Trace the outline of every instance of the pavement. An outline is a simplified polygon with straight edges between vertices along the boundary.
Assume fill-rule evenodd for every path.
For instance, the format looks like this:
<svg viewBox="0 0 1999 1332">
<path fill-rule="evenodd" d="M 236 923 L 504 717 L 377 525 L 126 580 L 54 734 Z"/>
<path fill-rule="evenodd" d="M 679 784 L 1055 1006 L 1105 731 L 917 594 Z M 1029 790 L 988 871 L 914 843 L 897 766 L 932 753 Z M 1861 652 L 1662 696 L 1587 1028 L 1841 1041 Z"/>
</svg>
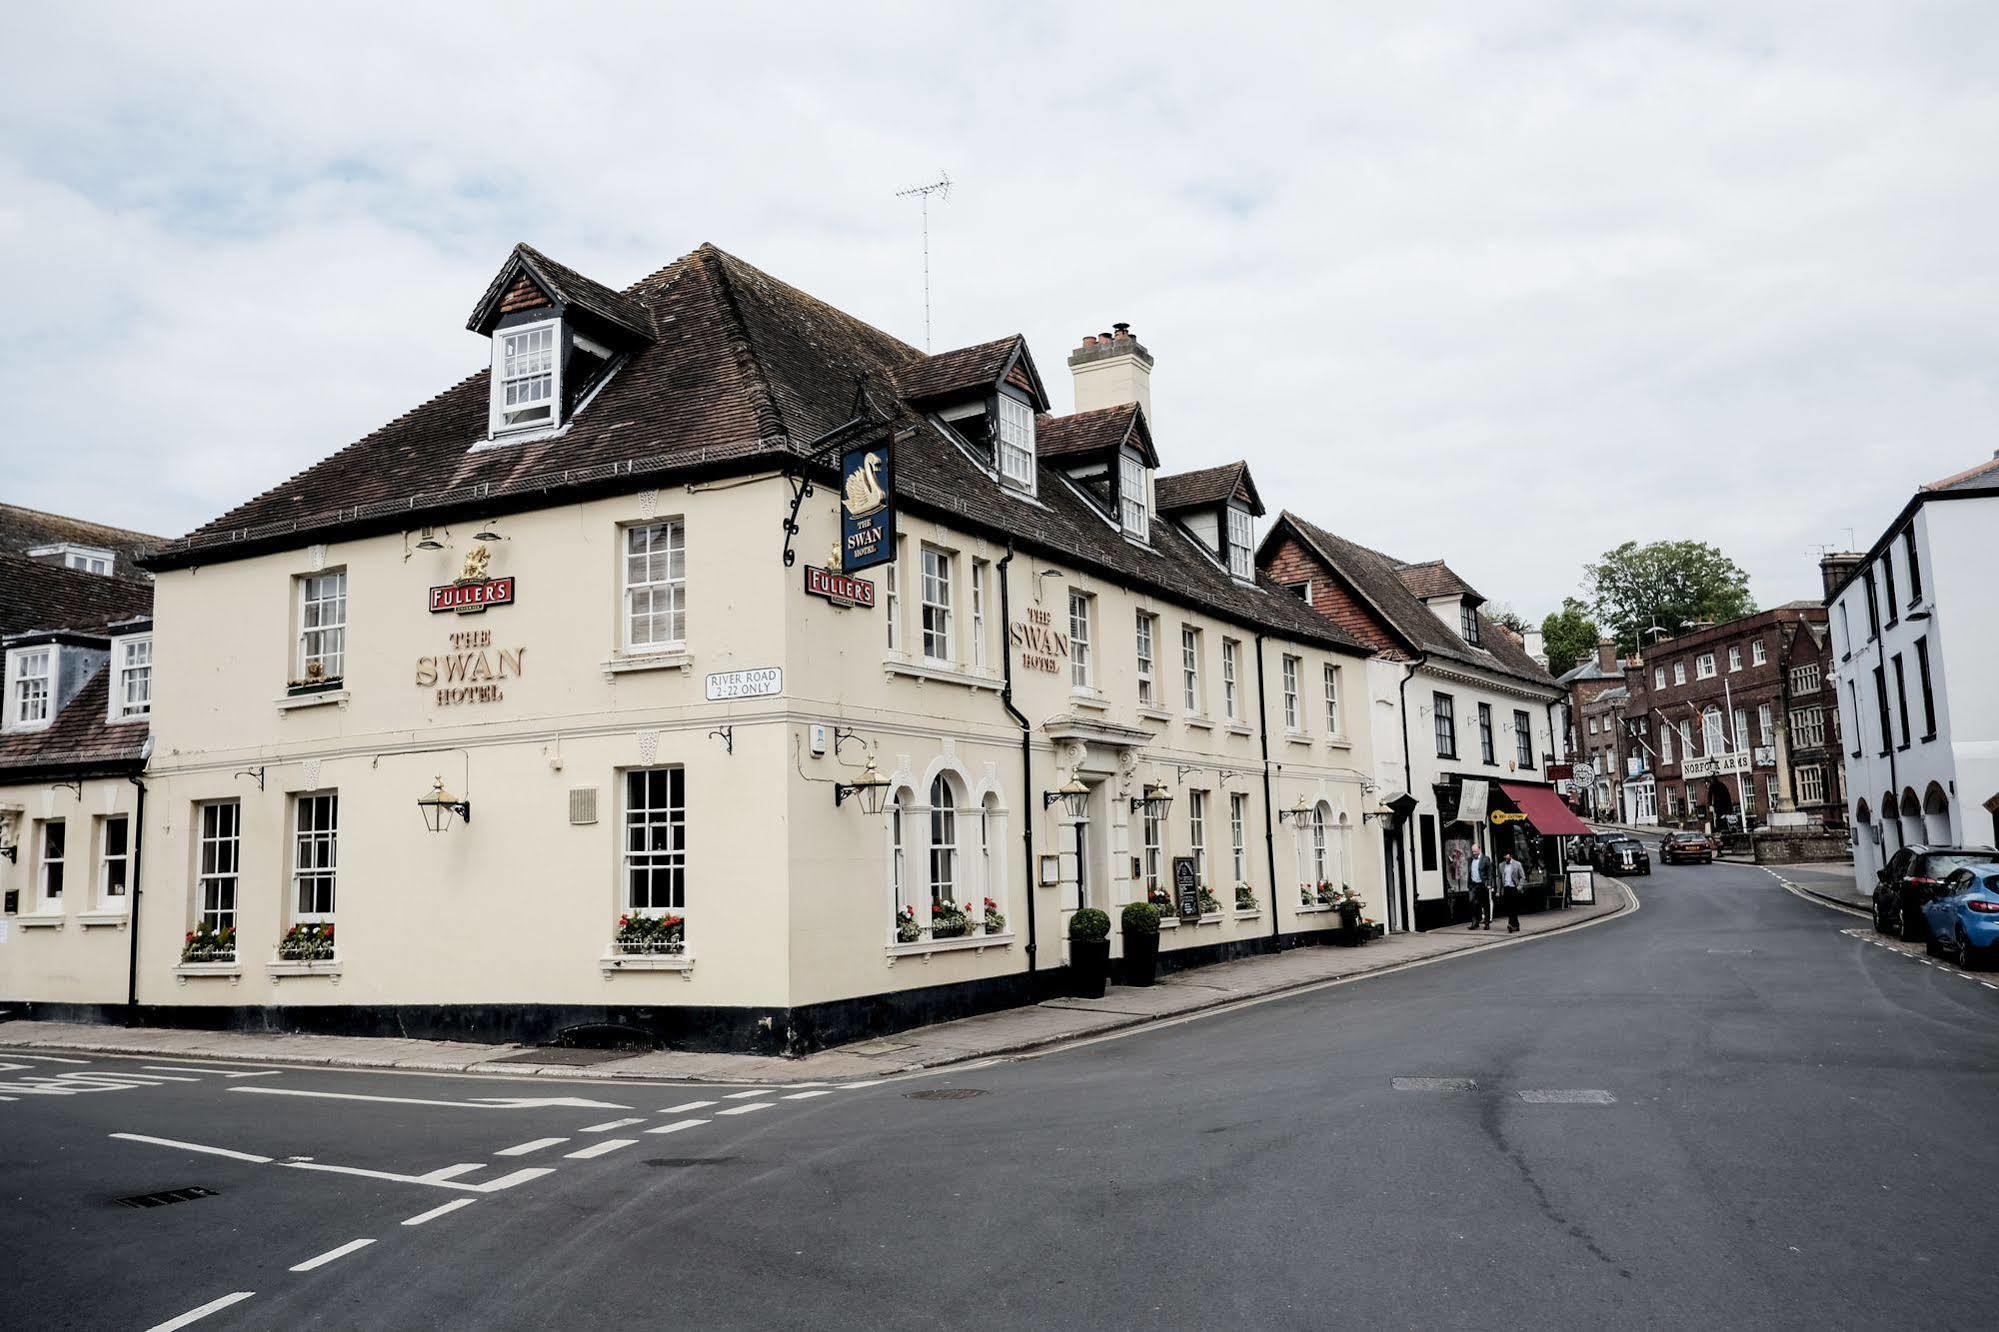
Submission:
<svg viewBox="0 0 1999 1332">
<path fill-rule="evenodd" d="M 1241 1002 L 1511 944 L 1588 924 L 1627 910 L 1631 900 L 1615 880 L 1603 878 L 1596 904 L 1522 915 L 1520 935 L 1462 927 L 1386 937 L 1358 948 L 1311 946 L 1168 974 L 1152 987 L 1110 987 L 1103 999 L 1064 998 L 929 1026 L 795 1058 L 673 1051 L 638 1054 L 402 1039 L 217 1032 L 0 1020 L 0 1045 L 18 1049 L 81 1053 L 125 1053 L 170 1058 L 237 1059 L 268 1063 L 566 1078 L 712 1081 L 736 1084 L 801 1084 L 877 1077 L 1032 1050 L 1058 1042 L 1099 1035 Z"/>
<path fill-rule="evenodd" d="M 943 1327 L 1877 1328 L 1990 1324 L 1991 1107 L 1999 1102 L 1999 978 L 1942 965 L 1746 866 L 1662 867 L 1638 886 L 1641 906 L 1595 927 L 1073 1040 L 1028 1054 L 828 1087 L 744 1087 L 403 1072 L 0 1050 L 0 1250 L 9 1256 L 5 1322 L 33 1328 L 603 1328 L 672 1323 L 705 1328 L 925 1329 Z"/>
</svg>

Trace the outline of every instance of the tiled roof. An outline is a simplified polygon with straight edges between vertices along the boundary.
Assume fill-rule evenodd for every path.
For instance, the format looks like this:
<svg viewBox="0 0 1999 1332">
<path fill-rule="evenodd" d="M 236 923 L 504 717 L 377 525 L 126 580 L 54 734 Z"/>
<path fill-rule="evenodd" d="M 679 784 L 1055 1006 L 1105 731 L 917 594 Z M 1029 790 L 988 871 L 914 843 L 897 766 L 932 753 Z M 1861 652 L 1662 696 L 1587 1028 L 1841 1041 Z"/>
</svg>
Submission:
<svg viewBox="0 0 1999 1332">
<path fill-rule="evenodd" d="M 892 375 L 897 390 L 906 401 L 920 405 L 995 387 L 1019 357 L 1026 363 L 1026 378 L 1032 387 L 1029 394 L 1035 408 L 1045 410 L 1047 403 L 1022 335 L 1016 334 L 993 341 L 934 354 L 899 369 Z"/>
<path fill-rule="evenodd" d="M 1215 467 L 1156 477 L 1154 484 L 1156 502 L 1162 511 L 1172 512 L 1191 508 L 1220 506 L 1242 494 L 1252 514 L 1259 516 L 1265 511 L 1257 493 L 1246 462 L 1238 461 Z"/>
<path fill-rule="evenodd" d="M 96 633 L 114 622 L 150 613 L 153 586 L 147 582 L 87 573 L 0 549 L 0 637 L 35 630 L 65 629 Z"/>
<path fill-rule="evenodd" d="M 494 306 L 522 268 L 557 301 L 580 308 L 644 338 L 653 338 L 655 330 L 647 307 L 627 293 L 616 292 L 537 251 L 532 247 L 520 242 L 502 266 L 467 322 L 474 331 L 488 331 Z"/>
<path fill-rule="evenodd" d="M 1142 450 L 1156 466 L 1156 455 L 1152 452 L 1143 412 L 1136 403 L 1127 403 L 1058 417 L 1045 415 L 1036 419 L 1036 451 L 1042 459 L 1071 458 L 1116 451 L 1137 432 L 1144 432 Z"/>
<path fill-rule="evenodd" d="M 1478 615 L 1482 647 L 1472 648 L 1421 601 L 1402 576 L 1412 565 L 1337 536 L 1285 510 L 1280 516 L 1279 527 L 1290 526 L 1330 569 L 1349 582 L 1371 605 L 1379 616 L 1410 646 L 1425 653 L 1507 675 L 1532 685 L 1553 690 L 1557 686 L 1548 672 L 1486 616 Z"/>
<path fill-rule="evenodd" d="M 0 734 L 0 781 L 20 781 L 32 774 L 139 771 L 149 727 L 145 722 L 107 722 L 109 669 L 100 668 L 46 730 Z"/>
<path fill-rule="evenodd" d="M 1923 492 L 1930 493 L 1959 490 L 1976 490 L 1999 486 L 1999 454 L 1992 459 L 1940 480 L 1920 487 Z"/>
<path fill-rule="evenodd" d="M 136 559 L 161 544 L 162 538 L 111 526 L 8 504 L 0 503 L 0 552 L 24 554 L 30 549 L 62 543 L 68 543 L 113 551 L 117 556 L 113 576 L 128 579 L 138 579 Z"/>
<path fill-rule="evenodd" d="M 1403 582 L 1416 597 L 1424 599 L 1448 596 L 1470 597 L 1481 602 L 1485 599 L 1461 579 L 1440 559 L 1426 562 L 1401 566 L 1399 572 Z"/>
<path fill-rule="evenodd" d="M 1558 684 L 1566 685 L 1581 681 L 1589 681 L 1605 679 L 1623 679 L 1622 668 L 1606 671 L 1595 656 L 1592 657 L 1556 678 Z"/>
<path fill-rule="evenodd" d="M 807 445 L 854 418 L 857 386 L 913 435 L 897 445 L 894 487 L 909 505 L 1002 541 L 1015 540 L 1064 562 L 1244 624 L 1347 650 L 1364 651 L 1350 636 L 1277 588 L 1240 586 L 1199 544 L 1169 523 L 1154 519 L 1148 548 L 1124 539 L 1114 521 L 1047 462 L 1040 468 L 1035 498 L 1005 488 L 900 395 L 912 369 L 935 359 L 711 246 L 703 246 L 625 292 L 650 313 L 659 339 L 639 349 L 560 436 L 510 447 L 471 450 L 487 433 L 487 370 L 483 370 L 344 450 L 171 545 L 157 564 L 171 567 L 296 546 L 337 533 L 389 532 L 447 513 L 471 516 L 547 506 L 568 497 L 641 489 L 664 479 L 797 461 Z M 1135 406 L 1040 420 L 1039 452 L 1099 430 L 1120 439 L 1145 427 Z"/>
</svg>

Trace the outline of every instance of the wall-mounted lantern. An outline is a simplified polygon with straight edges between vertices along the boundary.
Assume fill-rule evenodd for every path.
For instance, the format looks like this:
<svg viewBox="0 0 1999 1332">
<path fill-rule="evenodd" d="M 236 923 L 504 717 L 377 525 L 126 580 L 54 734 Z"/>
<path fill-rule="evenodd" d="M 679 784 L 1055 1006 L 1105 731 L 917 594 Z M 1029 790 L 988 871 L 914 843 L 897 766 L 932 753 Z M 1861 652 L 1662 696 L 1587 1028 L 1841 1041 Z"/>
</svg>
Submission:
<svg viewBox="0 0 1999 1332">
<path fill-rule="evenodd" d="M 889 784 L 879 773 L 871 756 L 864 770 L 853 783 L 835 783 L 834 795 L 837 808 L 849 797 L 857 797 L 864 814 L 875 815 L 880 813 L 884 804 Z"/>
<path fill-rule="evenodd" d="M 1169 789 L 1163 783 L 1155 781 L 1146 785 L 1141 796 L 1131 798 L 1130 805 L 1134 811 L 1143 810 L 1149 815 L 1163 817 L 1171 803 L 1173 798 Z"/>
<path fill-rule="evenodd" d="M 444 786 L 441 776 L 434 779 L 433 786 L 428 794 L 417 802 L 428 829 L 436 834 L 447 830 L 452 814 L 456 815 L 469 825 L 470 817 L 469 800 L 459 800 L 450 795 Z"/>
<path fill-rule="evenodd" d="M 1302 793 L 1293 807 L 1278 812 L 1279 822 L 1301 826 L 1309 821 L 1313 808 Z"/>
<path fill-rule="evenodd" d="M 1089 787 L 1078 778 L 1073 775 L 1068 782 L 1056 790 L 1043 793 L 1044 810 L 1059 802 L 1063 803 L 1066 812 L 1070 818 L 1081 819 L 1086 818 Z"/>
</svg>

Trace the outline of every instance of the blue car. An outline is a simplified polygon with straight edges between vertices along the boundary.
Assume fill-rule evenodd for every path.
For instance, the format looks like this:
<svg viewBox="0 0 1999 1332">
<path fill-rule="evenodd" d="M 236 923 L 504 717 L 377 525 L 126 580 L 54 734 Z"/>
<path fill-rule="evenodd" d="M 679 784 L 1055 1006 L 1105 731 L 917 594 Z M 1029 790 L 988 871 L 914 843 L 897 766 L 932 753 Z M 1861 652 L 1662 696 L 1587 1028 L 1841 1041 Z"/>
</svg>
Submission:
<svg viewBox="0 0 1999 1332">
<path fill-rule="evenodd" d="M 1928 930 L 1928 952 L 1956 957 L 1958 965 L 1973 970 L 1983 958 L 1990 957 L 1999 945 L 1999 861 L 1968 865 L 1951 872 L 1921 908 Z"/>
</svg>

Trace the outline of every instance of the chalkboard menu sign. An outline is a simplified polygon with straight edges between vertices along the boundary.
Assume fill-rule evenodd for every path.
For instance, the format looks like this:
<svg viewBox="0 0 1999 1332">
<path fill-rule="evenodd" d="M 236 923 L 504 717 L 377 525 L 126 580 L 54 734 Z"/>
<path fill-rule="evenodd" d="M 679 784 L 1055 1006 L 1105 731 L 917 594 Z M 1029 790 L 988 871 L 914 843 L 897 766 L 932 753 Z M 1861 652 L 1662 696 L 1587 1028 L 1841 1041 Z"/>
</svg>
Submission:
<svg viewBox="0 0 1999 1332">
<path fill-rule="evenodd" d="M 1179 916 L 1185 919 L 1197 919 L 1200 915 L 1197 863 L 1193 857 L 1174 857 L 1173 863 L 1174 894 Z"/>
</svg>

